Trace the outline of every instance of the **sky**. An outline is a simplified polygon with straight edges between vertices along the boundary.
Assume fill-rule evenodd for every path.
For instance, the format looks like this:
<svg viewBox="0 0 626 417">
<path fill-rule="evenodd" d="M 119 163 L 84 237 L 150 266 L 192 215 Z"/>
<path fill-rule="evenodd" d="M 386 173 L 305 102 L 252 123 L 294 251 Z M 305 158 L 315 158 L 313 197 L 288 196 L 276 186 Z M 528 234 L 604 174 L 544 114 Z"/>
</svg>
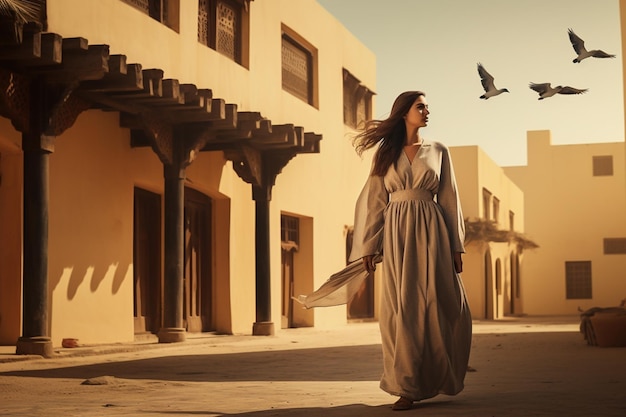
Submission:
<svg viewBox="0 0 626 417">
<path fill-rule="evenodd" d="M 395 96 L 406 90 L 424 90 L 430 108 L 429 125 L 421 131 L 424 137 L 441 141 L 449 146 L 477 145 L 500 166 L 526 165 L 526 135 L 529 130 L 551 130 L 553 145 L 624 141 L 624 99 L 622 75 L 621 36 L 618 0 L 317 0 L 321 5 L 333 15 L 358 39 L 376 55 L 377 71 L 374 119 L 387 117 Z M 576 56 L 567 34 L 570 27 L 584 40 L 587 50 L 598 49 L 618 56 L 612 59 L 589 58 L 577 64 L 571 62 Z M 528 87 L 530 82 L 586 88 L 589 92 L 579 95 L 558 95 L 540 101 L 537 93 Z M 496 87 L 511 91 L 484 101 L 478 98 L 484 93 L 477 70 L 479 61 L 494 78 Z"/>
</svg>

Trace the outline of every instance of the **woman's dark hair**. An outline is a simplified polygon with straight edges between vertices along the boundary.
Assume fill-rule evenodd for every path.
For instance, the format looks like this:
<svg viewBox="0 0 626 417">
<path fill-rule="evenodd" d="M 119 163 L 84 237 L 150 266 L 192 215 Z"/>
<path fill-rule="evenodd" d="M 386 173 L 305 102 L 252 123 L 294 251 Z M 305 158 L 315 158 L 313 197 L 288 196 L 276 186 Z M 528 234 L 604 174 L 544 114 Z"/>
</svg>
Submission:
<svg viewBox="0 0 626 417">
<path fill-rule="evenodd" d="M 374 156 L 374 166 L 371 175 L 384 176 L 389 168 L 400 156 L 404 146 L 406 138 L 406 129 L 404 121 L 404 117 L 410 109 L 414 102 L 421 96 L 426 96 L 422 91 L 408 91 L 400 94 L 395 100 L 392 106 L 391 112 L 388 118 L 384 120 L 371 120 L 366 122 L 364 130 L 355 137 L 353 141 L 357 153 L 360 155 L 365 151 L 379 144 L 379 146 Z"/>
</svg>

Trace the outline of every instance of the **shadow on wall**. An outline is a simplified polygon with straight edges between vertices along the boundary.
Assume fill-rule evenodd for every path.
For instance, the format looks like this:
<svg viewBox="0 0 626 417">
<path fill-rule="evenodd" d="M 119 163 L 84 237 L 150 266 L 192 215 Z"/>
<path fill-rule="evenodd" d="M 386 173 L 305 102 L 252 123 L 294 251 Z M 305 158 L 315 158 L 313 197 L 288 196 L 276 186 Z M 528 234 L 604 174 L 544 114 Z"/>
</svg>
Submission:
<svg viewBox="0 0 626 417">
<path fill-rule="evenodd" d="M 127 276 L 132 265 L 128 265 L 126 272 L 120 271 L 119 262 L 112 262 L 107 267 L 97 268 L 93 265 L 83 266 L 78 269 L 74 266 L 64 267 L 61 273 L 57 275 L 59 279 L 55 281 L 52 290 L 54 290 L 61 283 L 67 282 L 67 300 L 73 300 L 81 285 L 86 282 L 90 282 L 90 292 L 95 293 L 103 282 L 107 281 L 111 281 L 111 294 L 117 294 L 126 276 Z M 105 270 L 101 274 L 99 270 Z M 82 273 L 79 271 L 85 271 Z"/>
</svg>

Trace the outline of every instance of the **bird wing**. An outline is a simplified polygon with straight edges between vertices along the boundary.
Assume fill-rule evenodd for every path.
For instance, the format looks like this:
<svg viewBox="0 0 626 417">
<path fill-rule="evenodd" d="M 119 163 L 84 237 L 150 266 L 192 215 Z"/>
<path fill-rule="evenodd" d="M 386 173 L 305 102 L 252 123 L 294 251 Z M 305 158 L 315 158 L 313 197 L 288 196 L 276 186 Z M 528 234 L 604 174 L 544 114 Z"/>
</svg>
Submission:
<svg viewBox="0 0 626 417">
<path fill-rule="evenodd" d="M 485 92 L 496 89 L 494 85 L 494 77 L 489 74 L 482 65 L 483 64 L 478 63 L 477 68 L 478 68 L 478 72 L 481 78 L 481 82 Z"/>
<path fill-rule="evenodd" d="M 592 52 L 592 56 L 596 58 L 615 58 L 615 55 L 611 54 L 609 54 L 601 50 L 593 50 L 595 51 L 590 51 Z"/>
<path fill-rule="evenodd" d="M 576 53 L 579 54 L 582 52 L 586 51 L 584 44 L 584 41 L 574 33 L 572 29 L 568 29 L 569 38 L 572 45 Z"/>
<path fill-rule="evenodd" d="M 580 94 L 584 93 L 588 91 L 588 89 L 578 89 L 568 86 L 564 86 L 557 92 L 560 94 Z"/>
<path fill-rule="evenodd" d="M 531 82 L 528 87 L 540 94 L 544 94 L 550 87 L 550 83 L 533 83 Z"/>
</svg>

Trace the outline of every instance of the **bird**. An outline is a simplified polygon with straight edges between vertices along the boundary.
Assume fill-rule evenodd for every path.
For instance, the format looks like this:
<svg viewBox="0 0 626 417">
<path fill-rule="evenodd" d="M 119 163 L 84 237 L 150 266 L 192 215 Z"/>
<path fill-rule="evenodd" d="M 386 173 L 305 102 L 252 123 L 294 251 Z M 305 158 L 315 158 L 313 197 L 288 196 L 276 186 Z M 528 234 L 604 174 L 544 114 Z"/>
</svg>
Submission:
<svg viewBox="0 0 626 417">
<path fill-rule="evenodd" d="M 538 100 L 540 100 L 554 96 L 556 94 L 580 94 L 584 93 L 588 91 L 588 89 L 579 89 L 568 86 L 560 86 L 552 87 L 550 83 L 532 83 L 532 81 L 529 85 L 530 88 L 540 94 Z"/>
<path fill-rule="evenodd" d="M 478 63 L 477 66 L 482 85 L 486 93 L 482 95 L 478 98 L 486 100 L 490 98 L 498 95 L 504 92 L 509 92 L 507 88 L 497 89 L 494 84 L 494 77 L 489 74 L 481 63 Z"/>
<path fill-rule="evenodd" d="M 601 50 L 587 50 L 584 45 L 584 41 L 578 36 L 574 32 L 571 28 L 568 31 L 570 41 L 575 51 L 578 55 L 573 61 L 573 63 L 579 63 L 583 60 L 589 57 L 602 58 L 615 58 L 615 55 L 607 53 Z"/>
</svg>

